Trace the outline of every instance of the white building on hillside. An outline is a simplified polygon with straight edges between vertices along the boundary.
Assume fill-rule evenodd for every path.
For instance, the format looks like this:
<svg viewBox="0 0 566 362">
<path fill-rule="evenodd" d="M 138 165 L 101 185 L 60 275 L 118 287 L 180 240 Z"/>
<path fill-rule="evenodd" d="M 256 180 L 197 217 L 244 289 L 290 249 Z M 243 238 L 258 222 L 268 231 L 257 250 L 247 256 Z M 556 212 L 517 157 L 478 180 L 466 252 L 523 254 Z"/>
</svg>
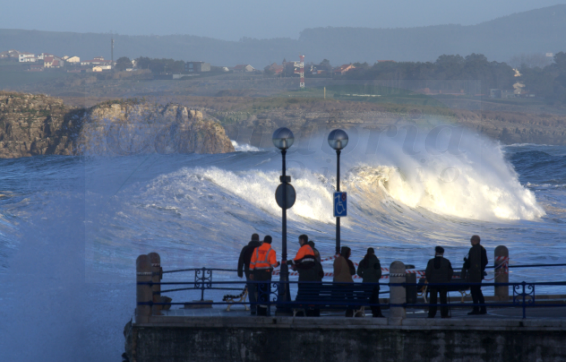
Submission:
<svg viewBox="0 0 566 362">
<path fill-rule="evenodd" d="M 31 53 L 24 52 L 20 52 L 18 58 L 20 63 L 21 62 L 36 62 L 37 58 L 36 59 L 35 54 Z"/>
<path fill-rule="evenodd" d="M 99 66 L 94 66 L 92 69 L 93 72 L 101 72 L 107 70 L 111 70 L 111 65 L 97 65 Z"/>
<path fill-rule="evenodd" d="M 76 56 L 71 56 L 66 59 L 66 62 L 74 64 L 79 64 L 80 62 L 80 57 Z"/>
</svg>

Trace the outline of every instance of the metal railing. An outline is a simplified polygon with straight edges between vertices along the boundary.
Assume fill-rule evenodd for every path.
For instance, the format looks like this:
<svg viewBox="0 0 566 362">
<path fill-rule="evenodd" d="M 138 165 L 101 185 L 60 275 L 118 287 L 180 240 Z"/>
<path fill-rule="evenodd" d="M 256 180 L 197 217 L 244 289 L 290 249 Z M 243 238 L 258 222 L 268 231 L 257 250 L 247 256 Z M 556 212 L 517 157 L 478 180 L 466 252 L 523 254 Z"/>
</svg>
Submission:
<svg viewBox="0 0 566 362">
<path fill-rule="evenodd" d="M 536 287 L 545 286 L 555 286 L 566 287 L 566 281 L 556 282 L 527 282 L 503 283 L 428 283 L 427 288 L 441 289 L 451 287 L 460 290 L 466 290 L 473 286 L 490 287 L 510 287 L 513 293 L 510 301 L 497 301 L 483 304 L 461 303 L 455 304 L 405 303 L 401 304 L 387 303 L 373 303 L 369 301 L 372 287 L 376 286 L 393 288 L 400 287 L 404 289 L 408 287 L 415 287 L 416 283 L 348 283 L 322 282 L 305 282 L 291 281 L 287 282 L 273 281 L 212 281 L 212 269 L 201 268 L 189 270 L 195 272 L 195 280 L 190 282 L 138 282 L 137 285 L 146 285 L 151 288 L 158 285 L 162 288 L 167 286 L 182 285 L 186 287 L 153 291 L 154 295 L 186 290 L 197 290 L 201 292 L 201 302 L 168 302 L 160 303 L 152 301 L 144 302 L 138 302 L 138 305 L 163 305 L 241 305 L 250 304 L 246 301 L 236 302 L 214 302 L 204 301 L 204 290 L 244 290 L 246 286 L 255 285 L 261 301 L 256 302 L 272 306 L 291 308 L 307 305 L 323 308 L 352 307 L 365 306 L 369 307 L 378 306 L 385 308 L 399 307 L 406 308 L 423 308 L 432 306 L 443 307 L 499 307 L 505 307 L 522 308 L 522 317 L 526 318 L 528 308 L 566 307 L 566 301 L 555 302 L 536 303 Z M 299 290 L 303 289 L 300 300 L 290 301 L 279 300 L 280 291 L 283 291 L 286 283 L 298 286 Z M 327 288 L 334 288 L 341 292 L 325 298 L 320 298 L 320 292 L 323 288 L 328 292 Z"/>
<path fill-rule="evenodd" d="M 188 284 L 193 285 L 193 287 L 189 287 L 165 290 L 163 290 L 159 293 L 182 291 L 189 290 L 197 290 L 197 289 L 201 291 L 201 301 L 204 301 L 204 294 L 206 289 L 215 290 L 241 290 L 236 288 L 217 288 L 213 287 L 213 271 L 232 272 L 236 272 L 238 271 L 233 269 L 211 268 L 204 268 L 196 268 L 180 269 L 168 271 L 162 271 L 161 274 L 166 274 L 184 272 L 194 272 L 194 282 L 185 282 L 182 284 Z M 163 285 L 167 285 L 169 283 L 160 283 Z M 235 283 L 241 283 L 240 281 Z M 172 284 L 178 284 L 177 282 Z"/>
</svg>

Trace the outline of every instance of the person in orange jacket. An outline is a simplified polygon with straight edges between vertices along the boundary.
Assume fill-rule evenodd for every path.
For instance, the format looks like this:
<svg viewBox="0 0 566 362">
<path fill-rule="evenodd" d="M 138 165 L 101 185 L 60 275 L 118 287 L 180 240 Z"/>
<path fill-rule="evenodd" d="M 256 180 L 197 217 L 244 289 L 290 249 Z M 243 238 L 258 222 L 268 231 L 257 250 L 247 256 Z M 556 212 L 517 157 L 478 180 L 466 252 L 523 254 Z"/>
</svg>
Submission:
<svg viewBox="0 0 566 362">
<path fill-rule="evenodd" d="M 251 259 L 249 268 L 251 273 L 250 278 L 256 282 L 258 295 L 257 315 L 268 316 L 268 305 L 265 304 L 269 299 L 270 291 L 270 285 L 273 269 L 274 268 L 280 265 L 276 259 L 276 252 L 271 246 L 272 240 L 272 236 L 266 235 L 262 245 L 254 249 Z"/>
<path fill-rule="evenodd" d="M 320 278 L 319 273 L 320 269 L 317 265 L 317 262 L 314 250 L 309 244 L 307 235 L 304 234 L 299 236 L 299 241 L 300 247 L 294 259 L 287 261 L 293 268 L 298 271 L 299 277 L 298 289 L 296 301 L 307 301 L 318 294 L 318 290 L 317 285 L 312 282 L 319 282 Z M 309 311 L 307 309 L 307 314 L 312 316 L 319 315 L 319 311 L 317 307 Z M 302 282 L 310 282 L 312 283 L 300 283 Z"/>
<path fill-rule="evenodd" d="M 299 280 L 301 280 L 301 275 L 300 270 L 303 269 L 308 269 L 308 265 L 316 261 L 315 253 L 313 249 L 309 244 L 307 235 L 304 234 L 299 236 L 299 240 L 300 248 L 297 253 L 294 259 L 286 261 L 287 263 L 295 269 L 299 271 Z M 302 267 L 304 263 L 305 268 Z"/>
</svg>

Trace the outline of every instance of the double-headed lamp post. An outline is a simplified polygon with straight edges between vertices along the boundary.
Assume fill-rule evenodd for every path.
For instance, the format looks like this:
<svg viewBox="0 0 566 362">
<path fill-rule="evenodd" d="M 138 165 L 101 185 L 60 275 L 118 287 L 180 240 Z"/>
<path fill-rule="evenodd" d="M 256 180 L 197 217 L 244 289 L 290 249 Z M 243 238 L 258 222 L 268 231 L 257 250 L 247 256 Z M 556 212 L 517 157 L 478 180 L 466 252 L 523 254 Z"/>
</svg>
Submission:
<svg viewBox="0 0 566 362">
<path fill-rule="evenodd" d="M 283 191 L 282 200 L 283 205 L 280 205 L 282 209 L 282 260 L 287 260 L 287 220 L 286 211 L 288 207 L 293 206 L 287 204 L 288 198 L 287 191 L 287 185 L 290 181 L 290 177 L 286 176 L 286 151 L 294 144 L 294 135 L 288 128 L 282 127 L 275 131 L 272 137 L 273 143 L 277 148 L 281 150 L 282 158 L 282 175 L 280 179 Z M 288 265 L 285 263 L 281 263 L 280 281 L 284 283 L 285 292 L 285 296 L 283 297 L 283 301 L 290 301 L 289 288 L 289 276 Z"/>
<path fill-rule="evenodd" d="M 328 138 L 328 142 L 331 148 L 336 149 L 337 159 L 337 174 L 336 183 L 337 181 L 336 191 L 340 193 L 340 158 L 341 150 L 347 146 L 349 138 L 346 132 L 340 129 L 335 129 L 329 134 Z M 336 254 L 340 254 L 340 217 L 336 217 Z"/>
</svg>

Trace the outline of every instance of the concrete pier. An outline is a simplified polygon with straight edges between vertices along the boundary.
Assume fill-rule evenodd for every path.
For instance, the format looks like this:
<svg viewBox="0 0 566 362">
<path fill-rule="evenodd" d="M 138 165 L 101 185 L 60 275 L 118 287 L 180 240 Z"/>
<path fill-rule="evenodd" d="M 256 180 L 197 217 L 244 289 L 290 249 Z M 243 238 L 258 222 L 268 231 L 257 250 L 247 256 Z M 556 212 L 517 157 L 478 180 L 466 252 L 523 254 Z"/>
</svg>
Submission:
<svg viewBox="0 0 566 362">
<path fill-rule="evenodd" d="M 501 316 L 491 316 L 487 318 L 469 318 L 457 315 L 450 319 L 407 318 L 350 318 L 331 316 L 317 318 L 299 317 L 250 317 L 244 314 L 231 316 L 217 310 L 221 315 L 211 317 L 212 310 L 205 316 L 191 315 L 193 316 L 176 315 L 153 316 L 151 324 L 132 322 L 125 327 L 127 353 L 131 362 L 175 362 L 179 361 L 210 362 L 242 361 L 247 362 L 280 361 L 284 362 L 401 361 L 558 361 L 566 359 L 566 345 L 564 339 L 566 328 L 566 318 L 554 318 L 524 319 Z"/>
<path fill-rule="evenodd" d="M 350 318 L 344 317 L 344 309 L 332 311 L 323 309 L 320 317 L 271 316 L 267 317 L 251 316 L 242 305 L 233 305 L 228 313 L 225 305 L 215 304 L 208 308 L 167 309 L 153 303 L 172 300 L 159 294 L 159 282 L 163 276 L 158 253 L 139 256 L 136 263 L 137 287 L 137 308 L 134 317 L 125 327 L 126 353 L 130 362 L 223 362 L 230 361 L 253 362 L 319 362 L 398 361 L 402 362 L 425 361 L 459 362 L 518 361 L 566 361 L 566 296 L 536 294 L 536 307 L 528 308 L 526 319 L 520 304 L 512 306 L 513 297 L 509 295 L 509 287 L 496 285 L 494 296 L 486 296 L 486 302 L 493 304 L 486 315 L 467 315 L 471 308 L 470 296 L 449 297 L 451 319 L 427 319 L 427 305 L 406 304 L 406 265 L 400 261 L 393 262 L 389 269 L 390 298 L 380 300 L 385 318 L 360 317 Z M 510 252 L 502 245 L 495 250 L 495 279 L 499 284 L 508 282 L 507 264 Z M 195 278 L 195 285 L 205 285 Z"/>
</svg>

